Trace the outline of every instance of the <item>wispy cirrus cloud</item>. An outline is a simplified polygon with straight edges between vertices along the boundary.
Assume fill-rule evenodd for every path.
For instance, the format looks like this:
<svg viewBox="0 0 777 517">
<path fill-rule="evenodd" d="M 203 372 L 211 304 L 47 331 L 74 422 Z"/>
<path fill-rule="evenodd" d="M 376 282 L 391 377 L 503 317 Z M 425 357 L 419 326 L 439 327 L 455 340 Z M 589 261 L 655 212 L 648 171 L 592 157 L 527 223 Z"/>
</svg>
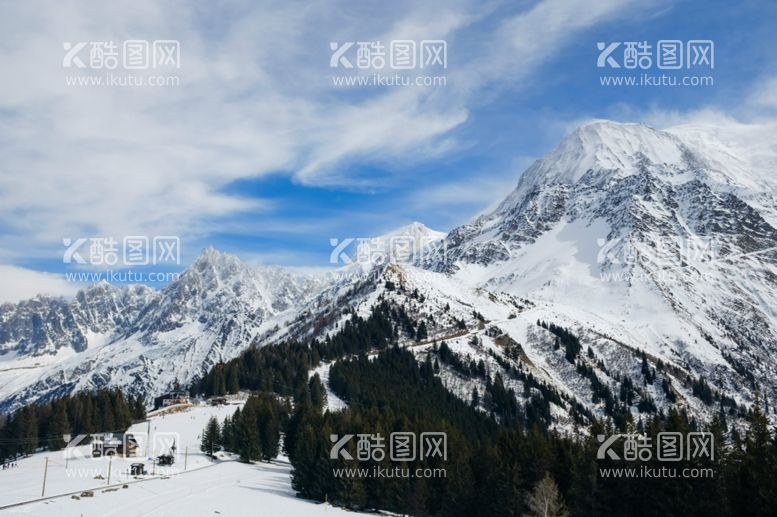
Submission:
<svg viewBox="0 0 777 517">
<path fill-rule="evenodd" d="M 258 194 L 225 193 L 225 186 L 242 179 L 282 173 L 304 184 L 350 189 L 391 182 L 389 177 L 356 177 L 350 173 L 353 163 L 411 163 L 433 159 L 458 147 L 455 130 L 468 122 L 472 107 L 496 88 L 515 87 L 564 47 L 576 32 L 633 12 L 634 2 L 627 0 L 597 2 L 545 0 L 524 7 L 501 2 L 468 1 L 357 5 L 345 2 L 191 4 L 183 1 L 162 3 L 143 0 L 107 3 L 95 2 L 63 3 L 56 12 L 35 1 L 3 5 L 0 26 L 4 34 L 0 55 L 4 79 L 0 95 L 0 222 L 3 260 L 17 263 L 32 256 L 57 256 L 62 238 L 83 235 L 171 234 L 199 238 L 226 225 L 236 213 L 261 214 L 273 208 L 269 200 Z M 330 83 L 329 44 L 330 40 L 445 39 L 449 44 L 448 85 L 440 88 L 379 88 L 372 90 L 343 90 Z M 181 45 L 180 87 L 79 87 L 65 86 L 62 43 L 66 41 L 119 41 L 127 39 L 176 39 Z"/>
<path fill-rule="evenodd" d="M 24 268 L 6 265 L 0 265 L 0 275 L 3 279 L 3 284 L 0 290 L 0 304 L 7 303 L 15 303 L 22 300 L 31 298 L 40 294 L 66 297 L 74 295 L 81 286 L 76 283 L 68 282 L 59 275 L 34 271 Z"/>
<path fill-rule="evenodd" d="M 750 94 L 747 99 L 748 104 L 756 109 L 761 108 L 766 108 L 772 110 L 777 110 L 777 76 L 769 76 L 760 80 Z"/>
</svg>

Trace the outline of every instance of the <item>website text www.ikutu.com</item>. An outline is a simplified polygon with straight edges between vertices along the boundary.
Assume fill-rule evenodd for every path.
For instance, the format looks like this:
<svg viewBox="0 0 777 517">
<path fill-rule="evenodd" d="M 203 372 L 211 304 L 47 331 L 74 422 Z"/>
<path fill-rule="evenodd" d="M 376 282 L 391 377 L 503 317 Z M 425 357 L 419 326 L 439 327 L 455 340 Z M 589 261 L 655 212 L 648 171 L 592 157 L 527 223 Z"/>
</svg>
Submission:
<svg viewBox="0 0 777 517">
<path fill-rule="evenodd" d="M 64 246 L 62 263 L 67 267 L 79 267 L 78 271 L 64 271 L 65 280 L 69 282 L 93 284 L 102 282 L 115 283 L 169 283 L 178 280 L 180 276 L 178 269 L 181 263 L 181 244 L 179 236 L 169 235 L 133 235 L 124 237 L 108 236 L 80 237 L 76 238 L 66 237 L 61 240 Z"/>
<path fill-rule="evenodd" d="M 389 467 L 384 467 L 377 465 L 367 468 L 332 468 L 334 477 L 339 478 L 372 478 L 376 479 L 393 478 L 443 478 L 447 477 L 447 471 L 443 468 L 415 468 L 415 469 L 397 466 Z"/>
<path fill-rule="evenodd" d="M 65 85 L 69 87 L 177 87 L 181 85 L 180 77 L 177 73 L 181 66 L 181 50 L 179 41 L 170 39 L 149 40 L 99 41 L 63 41 L 63 53 L 62 67 L 70 72 L 65 74 Z"/>
<path fill-rule="evenodd" d="M 685 87 L 708 86 L 714 86 L 714 77 L 710 76 L 689 75 L 679 76 L 664 74 L 656 74 L 643 73 L 636 75 L 605 75 L 599 76 L 600 85 L 618 87 L 622 86 L 629 87 Z"/>
<path fill-rule="evenodd" d="M 180 272 L 161 271 L 151 271 L 147 272 L 132 270 L 115 270 L 110 269 L 102 271 L 86 271 L 64 272 L 65 281 L 79 283 L 97 283 L 101 282 L 116 283 L 168 283 L 178 280 L 180 276 Z"/>
<path fill-rule="evenodd" d="M 411 86 L 430 87 L 447 85 L 447 77 L 443 75 L 437 76 L 411 76 L 399 74 L 388 74 L 374 73 L 369 75 L 338 75 L 330 77 L 334 86 L 376 86 L 374 87 Z"/>
<path fill-rule="evenodd" d="M 622 433 L 610 435 L 598 435 L 599 446 L 596 457 L 597 461 L 606 461 L 608 466 L 598 465 L 599 478 L 655 479 L 715 479 L 715 458 L 714 435 L 709 432 L 661 432 L 654 436 L 649 436 L 637 433 Z"/>
<path fill-rule="evenodd" d="M 420 433 L 402 431 L 391 433 L 387 436 L 377 433 L 357 433 L 341 435 L 333 434 L 329 436 L 333 445 L 330 451 L 330 460 L 341 462 L 353 462 L 354 466 L 333 467 L 332 471 L 334 478 L 443 478 L 447 477 L 447 469 L 437 466 L 448 458 L 447 441 L 447 434 L 443 432 L 424 432 Z M 362 462 L 372 462 L 371 466 L 356 466 Z M 425 462 L 420 466 L 409 463 L 417 461 Z M 381 463 L 386 459 L 392 462 L 390 466 Z"/>
<path fill-rule="evenodd" d="M 599 468 L 599 477 L 605 478 L 655 479 L 714 479 L 715 473 L 714 468 L 694 468 L 688 467 L 682 468 L 662 466 L 660 467 L 654 467 L 643 465 L 635 467 Z"/>
<path fill-rule="evenodd" d="M 600 87 L 712 87 L 715 83 L 712 74 L 715 68 L 715 42 L 710 39 L 693 39 L 687 40 L 669 39 L 654 41 L 600 41 L 595 44 L 599 52 L 596 62 L 596 68 L 613 72 L 599 75 Z M 683 70 L 704 72 L 708 75 L 698 74 L 683 74 Z"/>
<path fill-rule="evenodd" d="M 92 75 L 65 75 L 65 84 L 69 87 L 170 87 L 180 86 L 181 82 L 179 76 L 175 75 L 146 75 L 136 74 L 108 72 L 104 74 Z"/>
<path fill-rule="evenodd" d="M 345 74 L 335 74 L 330 78 L 334 87 L 438 87 L 447 85 L 447 78 L 444 74 L 448 64 L 448 49 L 446 40 L 425 39 L 419 40 L 365 41 L 330 41 L 330 53 L 329 68 L 342 70 Z M 427 71 L 438 71 L 437 75 L 424 74 Z"/>
</svg>

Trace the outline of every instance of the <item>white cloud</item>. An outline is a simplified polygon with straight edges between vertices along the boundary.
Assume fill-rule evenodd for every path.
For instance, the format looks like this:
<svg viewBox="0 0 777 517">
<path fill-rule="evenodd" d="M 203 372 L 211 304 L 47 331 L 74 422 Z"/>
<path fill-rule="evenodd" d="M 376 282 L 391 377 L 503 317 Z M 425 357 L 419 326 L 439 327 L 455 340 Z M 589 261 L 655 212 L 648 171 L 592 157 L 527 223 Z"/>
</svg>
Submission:
<svg viewBox="0 0 777 517">
<path fill-rule="evenodd" d="M 18 258 L 20 248 L 28 256 L 50 256 L 64 237 L 176 234 L 183 238 L 206 235 L 234 213 L 267 208 L 265 200 L 224 193 L 224 187 L 236 180 L 284 172 L 309 185 L 364 187 L 390 178 L 355 178 L 347 172 L 352 161 L 403 163 L 430 159 L 457 145 L 451 132 L 468 120 L 471 103 L 480 102 L 478 92 L 495 82 L 513 83 L 526 77 L 581 30 L 616 16 L 629 0 L 605 0 L 601 2 L 546 0 L 526 11 L 488 21 L 495 31 L 478 27 L 498 6 L 470 0 L 449 2 L 355 5 L 351 2 L 266 5 L 247 2 L 193 6 L 189 2 L 126 1 L 122 2 L 78 2 L 53 11 L 34 1 L 2 5 L 0 67 L 4 72 L 0 101 L 0 229 L 5 235 L 0 257 Z M 449 40 L 448 87 L 344 91 L 331 85 L 328 41 L 384 40 L 401 37 Z M 67 87 L 62 62 L 64 41 L 118 41 L 137 39 L 180 39 L 181 47 L 180 86 L 163 88 Z M 456 41 L 465 37 L 478 43 L 469 52 Z"/>
<path fill-rule="evenodd" d="M 595 2 L 584 0 L 546 0 L 508 18 L 495 29 L 491 35 L 481 40 L 468 67 L 458 71 L 457 80 L 467 85 L 468 91 L 477 91 L 485 84 L 493 83 L 513 85 L 530 80 L 536 84 L 542 83 L 542 75 L 537 75 L 538 69 L 545 61 L 555 56 L 581 32 L 602 23 L 612 21 L 625 15 L 636 16 L 648 9 L 644 2 L 633 0 L 603 0 Z M 648 8 L 657 9 L 661 1 Z"/>
<path fill-rule="evenodd" d="M 754 90 L 748 98 L 748 103 L 756 108 L 765 108 L 777 110 L 777 76 L 768 77 L 759 82 Z"/>
<path fill-rule="evenodd" d="M 4 279 L 0 284 L 0 303 L 12 303 L 31 298 L 38 294 L 44 294 L 54 296 L 73 296 L 81 286 L 78 284 L 66 281 L 61 275 L 39 272 L 24 268 L 7 265 L 0 265 L 0 277 Z"/>
<path fill-rule="evenodd" d="M 533 158 L 524 157 L 514 159 L 510 167 L 498 170 L 489 170 L 473 171 L 470 175 L 416 190 L 408 199 L 409 207 L 411 211 L 434 208 L 438 214 L 447 214 L 451 224 L 459 224 L 471 218 L 478 210 L 483 213 L 495 208 L 497 204 L 503 200 L 506 194 L 512 191 L 516 186 L 521 172 L 532 162 Z"/>
</svg>

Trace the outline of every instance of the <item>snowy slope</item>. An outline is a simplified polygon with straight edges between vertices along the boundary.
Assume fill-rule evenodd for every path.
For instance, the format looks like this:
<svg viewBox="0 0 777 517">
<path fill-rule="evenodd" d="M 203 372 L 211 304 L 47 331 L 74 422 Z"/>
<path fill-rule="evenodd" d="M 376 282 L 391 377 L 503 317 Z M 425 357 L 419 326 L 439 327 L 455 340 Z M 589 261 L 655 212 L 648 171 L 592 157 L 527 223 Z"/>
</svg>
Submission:
<svg viewBox="0 0 777 517">
<path fill-rule="evenodd" d="M 451 348 L 489 362 L 489 338 L 470 314 L 475 309 L 521 345 L 526 361 L 521 361 L 533 374 L 601 416 L 601 402 L 592 402 L 592 374 L 617 394 L 626 380 L 635 384 L 632 410 L 637 416 L 639 403 L 665 410 L 676 403 L 705 420 L 716 410 L 695 396 L 692 384 L 702 379 L 723 395 L 745 407 L 754 400 L 758 381 L 762 394 L 777 396 L 774 380 L 777 369 L 777 231 L 772 224 L 776 189 L 769 168 L 776 163 L 777 149 L 759 147 L 753 156 L 744 135 L 724 136 L 718 128 L 683 127 L 664 132 L 641 125 L 599 121 L 580 128 L 525 172 L 515 189 L 497 208 L 450 232 L 443 242 L 432 243 L 420 262 L 425 271 L 404 263 L 376 267 L 340 292 L 317 297 L 315 308 L 309 306 L 307 320 L 319 322 L 314 333 L 334 333 L 352 309 L 366 316 L 373 304 L 388 298 L 408 309 L 416 319 L 428 319 L 432 337 L 451 340 Z M 593 372 L 581 375 L 554 345 L 555 337 L 537 325 L 538 319 L 571 329 L 592 352 L 575 360 Z M 453 391 L 468 400 L 474 382 L 443 371 Z M 643 358 L 659 378 L 651 383 L 643 383 Z M 459 337 L 451 318 L 467 318 L 469 330 Z M 385 280 L 404 286 L 403 292 L 386 292 Z M 485 345 L 479 348 L 468 345 L 474 331 Z M 516 312 L 507 296 L 522 300 L 524 308 Z M 408 295 L 417 290 L 422 298 Z"/>
<path fill-rule="evenodd" d="M 151 443 L 162 443 L 172 435 L 178 440 L 178 457 L 174 466 L 153 477 L 150 460 L 145 461 L 149 475 L 137 479 L 127 475 L 128 465 L 144 458 L 113 459 L 111 467 L 111 482 L 108 486 L 108 460 L 104 458 L 71 459 L 65 469 L 63 452 L 37 454 L 19 461 L 16 469 L 0 472 L 0 506 L 38 499 L 40 495 L 45 458 L 49 458 L 46 495 L 68 494 L 63 496 L 4 509 L 4 513 L 37 516 L 97 516 L 236 515 L 255 515 L 259 507 L 264 514 L 282 516 L 335 515 L 359 515 L 341 509 L 297 498 L 290 485 L 290 465 L 283 456 L 271 462 L 243 464 L 222 453 L 220 460 L 213 461 L 199 451 L 199 435 L 211 415 L 221 419 L 232 414 L 237 406 L 198 406 L 178 413 L 150 418 Z M 94 497 L 70 498 L 70 492 L 80 492 L 92 489 Z M 150 426 L 142 422 L 129 430 L 139 436 Z M 188 448 L 188 457 L 184 471 L 184 455 Z M 105 479 L 93 479 L 99 474 Z"/>
<path fill-rule="evenodd" d="M 445 238 L 446 234 L 433 230 L 418 222 L 400 227 L 380 236 L 372 238 L 360 243 L 352 259 L 363 268 L 370 268 L 376 265 L 391 263 L 401 263 L 414 262 L 422 258 L 429 247 Z"/>
<path fill-rule="evenodd" d="M 575 131 L 550 154 L 534 163 L 522 176 L 516 188 L 495 210 L 453 230 L 425 267 L 450 274 L 464 284 L 517 294 L 546 305 L 554 323 L 585 333 L 595 329 L 634 349 L 646 352 L 691 374 L 711 379 L 715 387 L 732 396 L 751 401 L 755 388 L 751 378 L 760 379 L 768 396 L 775 396 L 777 329 L 777 231 L 773 225 L 776 190 L 772 173 L 777 150 L 759 147 L 757 156 L 750 156 L 742 134 L 729 138 L 718 128 L 684 127 L 665 132 L 641 125 L 597 121 Z"/>
<path fill-rule="evenodd" d="M 629 380 L 637 384 L 632 412 L 640 401 L 664 410 L 673 404 L 666 392 L 694 414 L 707 419 L 712 410 L 693 395 L 692 383 L 702 378 L 721 394 L 745 406 L 753 400 L 757 381 L 763 394 L 777 396 L 777 258 L 777 191 L 772 173 L 777 162 L 776 146 L 754 144 L 750 130 L 683 126 L 663 131 L 640 125 L 598 121 L 579 128 L 521 175 L 515 190 L 495 208 L 443 236 L 417 222 L 361 244 L 347 266 L 317 275 L 300 275 L 281 269 L 248 268 L 233 257 L 208 249 L 178 280 L 156 294 L 141 289 L 128 293 L 106 285 L 93 287 L 70 305 L 60 300 L 37 299 L 0 309 L 0 408 L 7 410 L 33 399 L 102 386 L 115 386 L 150 396 L 166 391 L 176 380 L 184 385 L 216 363 L 236 356 L 251 343 L 271 344 L 287 338 L 308 339 L 335 333 L 354 310 L 365 317 L 374 305 L 387 300 L 402 307 L 429 328 L 429 339 L 449 339 L 452 349 L 490 364 L 491 377 L 502 369 L 493 353 L 555 389 L 563 400 L 553 409 L 560 422 L 567 421 L 574 402 L 600 416 L 604 408 L 592 395 L 592 375 L 616 392 Z M 552 333 L 537 325 L 538 320 L 568 328 L 581 339 L 585 353 L 576 359 L 585 374 L 563 356 Z M 476 386 L 446 370 L 441 373 L 456 393 L 467 399 Z M 642 382 L 643 363 L 660 373 L 652 384 Z M 404 343 L 418 350 L 420 361 L 429 350 L 408 335 Z M 521 358 L 507 358 L 505 343 L 520 344 Z M 531 395 L 532 389 L 516 379 L 516 392 Z"/>
<path fill-rule="evenodd" d="M 244 264 L 236 257 L 208 248 L 173 282 L 157 293 L 142 285 L 123 288 L 101 283 L 79 293 L 74 300 L 40 297 L 14 305 L 0 306 L 0 412 L 8 411 L 31 401 L 48 399 L 72 392 L 107 387 L 121 387 L 128 395 L 144 395 L 148 401 L 168 391 L 177 383 L 184 386 L 205 373 L 216 363 L 230 360 L 254 343 L 272 343 L 288 337 L 308 337 L 316 332 L 314 320 L 308 316 L 319 313 L 317 305 L 321 300 L 348 293 L 379 264 L 410 261 L 430 244 L 443 238 L 444 234 L 429 229 L 419 223 L 413 223 L 363 243 L 356 251 L 353 261 L 340 269 L 307 273 L 276 267 L 255 267 Z"/>
<path fill-rule="evenodd" d="M 327 399 L 323 409 L 326 411 L 339 411 L 347 407 L 347 403 L 335 394 L 329 387 L 329 371 L 333 363 L 322 363 L 322 364 L 309 372 L 309 377 L 313 377 L 314 375 L 318 375 L 323 385 L 325 386 Z"/>
<path fill-rule="evenodd" d="M 329 274 L 301 274 L 278 268 L 258 268 L 245 265 L 236 257 L 208 248 L 179 278 L 157 293 L 143 287 L 121 288 L 102 283 L 79 293 L 74 301 L 40 298 L 14 305 L 4 305 L 0 312 L 0 411 L 7 411 L 34 400 L 50 398 L 75 391 L 117 386 L 132 395 L 143 395 L 150 399 L 167 391 L 177 382 L 186 385 L 218 362 L 234 358 L 254 341 L 261 332 L 278 324 L 299 305 L 331 281 Z"/>
</svg>

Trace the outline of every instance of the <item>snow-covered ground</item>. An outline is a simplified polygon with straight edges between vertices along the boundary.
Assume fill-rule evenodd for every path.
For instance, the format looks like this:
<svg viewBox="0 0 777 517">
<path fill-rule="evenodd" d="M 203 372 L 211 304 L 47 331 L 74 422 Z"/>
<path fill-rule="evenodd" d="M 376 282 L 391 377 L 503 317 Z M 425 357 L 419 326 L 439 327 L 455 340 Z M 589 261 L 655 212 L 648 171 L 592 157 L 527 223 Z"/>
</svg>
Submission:
<svg viewBox="0 0 777 517">
<path fill-rule="evenodd" d="M 338 411 L 347 408 L 347 403 L 337 396 L 329 387 L 329 374 L 330 368 L 333 363 L 324 363 L 309 372 L 309 377 L 313 377 L 316 373 L 325 387 L 327 398 L 325 409 L 331 411 Z"/>
<path fill-rule="evenodd" d="M 219 461 L 213 461 L 199 451 L 200 435 L 208 419 L 214 415 L 220 420 L 233 413 L 237 405 L 216 407 L 196 406 L 171 414 L 152 416 L 149 423 L 133 425 L 129 430 L 140 438 L 141 458 L 92 459 L 89 455 L 90 446 L 78 447 L 67 461 L 63 452 L 40 453 L 18 461 L 18 467 L 0 472 L 0 509 L 3 513 L 36 516 L 160 516 L 253 515 L 294 516 L 346 514 L 345 510 L 297 498 L 290 484 L 290 466 L 286 458 L 280 457 L 270 463 L 247 464 L 236 461 L 229 454 L 219 453 Z M 149 457 L 165 453 L 173 439 L 176 443 L 177 457 L 175 465 L 167 470 L 153 467 Z M 150 475 L 134 478 L 128 475 L 129 464 L 143 461 Z M 46 497 L 64 495 L 40 501 L 46 457 L 49 465 L 46 483 Z M 93 491 L 94 497 L 71 498 L 70 492 Z M 145 433 L 150 430 L 149 454 L 145 455 Z M 2 507 L 25 501 L 33 502 L 3 509 Z M 111 470 L 110 485 L 107 480 L 109 463 Z"/>
</svg>

